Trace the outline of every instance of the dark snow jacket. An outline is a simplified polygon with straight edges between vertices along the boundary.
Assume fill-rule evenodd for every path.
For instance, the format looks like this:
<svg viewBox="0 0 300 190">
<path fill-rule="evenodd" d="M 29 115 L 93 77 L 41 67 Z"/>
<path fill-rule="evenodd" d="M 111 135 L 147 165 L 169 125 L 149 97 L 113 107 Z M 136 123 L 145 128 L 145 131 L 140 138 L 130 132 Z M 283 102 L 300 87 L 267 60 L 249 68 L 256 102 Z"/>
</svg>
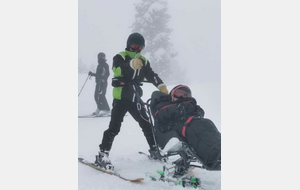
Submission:
<svg viewBox="0 0 300 190">
<path fill-rule="evenodd" d="M 140 97 L 143 95 L 142 90 L 139 85 L 145 79 L 151 83 L 158 88 L 163 85 L 163 82 L 158 76 L 152 69 L 149 61 L 145 57 L 141 56 L 141 59 L 144 66 L 140 69 L 135 69 L 130 66 L 130 61 L 135 58 L 137 53 L 126 50 L 122 52 L 113 57 L 113 67 L 114 77 L 112 83 L 113 88 L 114 86 L 113 93 L 113 98 L 121 100 L 126 100 L 134 102 L 135 100 L 135 95 L 134 90 L 138 93 Z M 133 81 L 136 85 L 133 85 Z"/>
<path fill-rule="evenodd" d="M 204 116 L 204 110 L 199 106 L 198 106 L 196 101 L 194 98 L 190 98 L 180 99 L 177 101 L 172 102 L 170 96 L 157 91 L 152 94 L 151 108 L 153 112 L 152 113 L 154 114 L 155 120 L 161 132 L 166 132 L 170 130 L 174 130 L 175 128 L 180 130 L 186 121 L 191 117 L 203 118 Z"/>
<path fill-rule="evenodd" d="M 96 73 L 91 75 L 94 76 L 95 76 L 95 82 L 98 84 L 102 83 L 101 82 L 101 80 L 107 81 L 108 78 L 110 74 L 109 70 L 109 66 L 108 65 L 104 59 L 99 59 L 98 61 L 98 65 L 96 71 Z"/>
<path fill-rule="evenodd" d="M 162 93 L 157 91 L 152 94 L 150 107 L 153 115 L 156 127 L 162 132 L 165 133 L 171 130 L 175 131 L 184 138 L 184 139 L 194 150 L 205 166 L 209 168 L 213 166 L 212 165 L 216 160 L 220 159 L 221 149 L 221 135 L 217 128 L 211 120 L 204 118 L 204 110 L 199 106 L 194 98 L 179 99 L 178 101 L 172 102 L 169 95 L 165 95 Z"/>
</svg>

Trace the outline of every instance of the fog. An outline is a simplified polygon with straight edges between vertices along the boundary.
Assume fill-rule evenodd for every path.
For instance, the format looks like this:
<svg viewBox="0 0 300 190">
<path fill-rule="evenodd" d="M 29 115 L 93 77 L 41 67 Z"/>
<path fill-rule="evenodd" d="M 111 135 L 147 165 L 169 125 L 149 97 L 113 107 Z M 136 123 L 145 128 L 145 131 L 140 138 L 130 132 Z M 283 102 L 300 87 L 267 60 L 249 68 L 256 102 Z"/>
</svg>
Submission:
<svg viewBox="0 0 300 190">
<path fill-rule="evenodd" d="M 176 59 L 184 68 L 187 68 L 188 75 L 191 82 L 211 82 L 209 81 L 219 82 L 221 78 L 221 12 L 220 8 L 221 4 L 220 0 L 188 0 L 184 1 L 180 0 L 168 0 L 168 10 L 171 18 L 168 24 L 173 31 L 170 37 L 175 49 L 179 53 Z M 140 2 L 140 0 L 129 0 L 125 1 L 115 0 L 106 1 L 86 0 L 79 0 L 78 29 L 78 33 L 79 37 L 78 41 L 79 49 L 78 56 L 85 65 L 97 64 L 97 54 L 101 51 L 106 53 L 108 63 L 111 67 L 112 61 L 112 57 L 119 52 L 124 50 L 127 38 L 132 31 L 130 27 L 134 21 L 135 9 L 134 3 Z"/>
</svg>

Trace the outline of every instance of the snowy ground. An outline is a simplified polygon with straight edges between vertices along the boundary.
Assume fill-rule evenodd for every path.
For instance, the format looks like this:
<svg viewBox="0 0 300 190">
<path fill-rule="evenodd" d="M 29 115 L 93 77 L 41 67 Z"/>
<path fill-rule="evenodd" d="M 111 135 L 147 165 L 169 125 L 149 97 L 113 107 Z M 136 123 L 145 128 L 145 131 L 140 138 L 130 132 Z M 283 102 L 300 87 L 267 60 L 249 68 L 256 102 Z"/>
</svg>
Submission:
<svg viewBox="0 0 300 190">
<path fill-rule="evenodd" d="M 148 160 L 145 156 L 138 154 L 138 151 L 148 152 L 148 146 L 140 128 L 130 115 L 125 117 L 119 134 L 115 139 L 110 155 L 111 160 L 115 167 L 115 170 L 120 173 L 125 177 L 130 178 L 137 178 L 142 177 L 146 179 L 140 184 L 134 184 L 100 172 L 93 169 L 82 164 L 78 163 L 78 190 L 138 190 L 143 189 L 152 190 L 183 189 L 182 187 L 176 186 L 172 186 L 166 183 L 160 182 L 154 182 L 144 177 L 146 172 L 155 173 L 156 170 L 162 170 L 162 164 Z M 78 157 L 82 157 L 92 162 L 99 149 L 98 146 L 101 142 L 103 133 L 107 128 L 111 118 L 107 117 L 105 118 L 94 118 L 78 119 Z M 203 84 L 199 83 L 190 85 L 193 95 L 197 100 L 199 105 L 205 110 L 205 117 L 211 119 L 221 132 L 220 117 L 221 119 L 220 94 L 220 83 L 207 83 Z M 78 115 L 85 115 L 90 114 L 97 108 L 93 96 L 95 84 L 93 77 L 91 80 L 88 80 L 78 100 Z M 201 179 L 203 188 L 207 190 L 221 190 L 221 172 L 211 172 L 199 169 L 194 169 L 193 174 Z M 150 84 L 144 84 L 143 89 L 144 93 L 143 100 L 149 99 L 151 94 L 156 88 Z M 109 83 L 107 91 L 107 97 L 110 107 L 112 102 L 112 88 Z M 87 75 L 79 75 L 78 88 L 80 90 L 86 79 Z M 174 86 L 168 86 L 169 91 Z"/>
</svg>

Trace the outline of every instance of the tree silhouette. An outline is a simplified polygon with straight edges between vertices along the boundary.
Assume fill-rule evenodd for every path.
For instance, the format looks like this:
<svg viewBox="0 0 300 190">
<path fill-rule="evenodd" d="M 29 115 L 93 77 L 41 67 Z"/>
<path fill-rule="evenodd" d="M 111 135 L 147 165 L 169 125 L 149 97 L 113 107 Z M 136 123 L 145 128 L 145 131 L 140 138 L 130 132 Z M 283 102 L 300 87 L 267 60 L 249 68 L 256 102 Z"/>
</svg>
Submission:
<svg viewBox="0 0 300 190">
<path fill-rule="evenodd" d="M 170 41 L 170 35 L 172 31 L 168 26 L 168 22 L 171 17 L 170 16 L 167 11 L 168 10 L 167 5 L 168 5 L 166 0 L 141 0 L 141 2 L 136 4 L 135 7 L 136 12 L 135 16 L 135 20 L 132 26 L 132 32 L 137 32 L 141 33 L 144 37 L 146 41 L 146 46 L 142 53 L 150 60 L 152 68 L 158 75 L 162 77 L 165 82 L 171 83 L 178 82 L 173 78 L 175 77 L 183 82 L 185 77 L 183 73 L 179 76 L 173 76 L 178 74 L 178 70 L 182 69 L 180 68 L 177 61 L 172 61 L 176 57 L 178 53 L 174 50 L 173 45 Z"/>
</svg>

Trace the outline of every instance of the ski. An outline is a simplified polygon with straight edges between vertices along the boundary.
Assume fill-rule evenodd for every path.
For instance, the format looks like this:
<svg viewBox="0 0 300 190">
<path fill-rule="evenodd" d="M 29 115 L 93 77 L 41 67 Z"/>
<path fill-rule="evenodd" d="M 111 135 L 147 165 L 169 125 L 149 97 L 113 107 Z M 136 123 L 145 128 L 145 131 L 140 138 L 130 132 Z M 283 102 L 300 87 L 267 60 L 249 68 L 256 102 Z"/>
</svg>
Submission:
<svg viewBox="0 0 300 190">
<path fill-rule="evenodd" d="M 97 166 L 93 163 L 89 162 L 82 158 L 78 158 L 78 161 L 81 163 L 91 167 L 104 173 L 118 177 L 121 179 L 126 180 L 124 181 L 135 182 L 140 182 L 144 180 L 144 178 L 128 179 L 123 177 L 119 174 L 113 171 L 108 171 L 102 168 Z"/>
<path fill-rule="evenodd" d="M 109 117 L 112 115 L 84 115 L 82 116 L 78 116 L 78 118 L 94 118 L 105 117 Z"/>
<path fill-rule="evenodd" d="M 106 117 L 111 117 L 110 113 L 109 115 L 96 115 L 90 114 L 92 115 L 86 115 L 78 116 L 78 118 L 93 118 Z M 124 115 L 127 116 L 129 115 Z"/>
</svg>

